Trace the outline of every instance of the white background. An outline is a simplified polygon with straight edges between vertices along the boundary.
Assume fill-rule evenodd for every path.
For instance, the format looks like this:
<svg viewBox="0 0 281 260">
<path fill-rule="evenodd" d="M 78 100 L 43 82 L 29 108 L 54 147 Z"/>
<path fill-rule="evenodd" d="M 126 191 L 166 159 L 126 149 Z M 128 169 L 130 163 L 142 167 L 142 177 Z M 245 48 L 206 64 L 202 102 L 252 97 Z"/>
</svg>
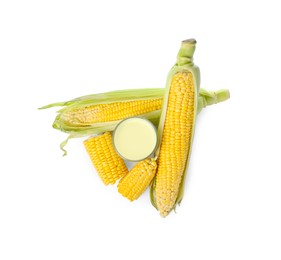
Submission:
<svg viewBox="0 0 281 260">
<path fill-rule="evenodd" d="M 202 259 L 281 259 L 281 195 L 280 136 L 281 42 L 280 29 L 281 19 L 278 1 L 121 1 L 29 1 L 1 0 L 0 5 L 0 105 L 1 117 L 0 212 L 0 259 L 43 259 L 188 259 L 193 260 Z M 106 187 L 102 185 L 93 168 L 82 144 L 83 139 L 71 140 L 68 146 L 68 156 L 63 157 L 59 145 L 67 136 L 51 128 L 56 109 L 38 111 L 37 107 L 56 101 L 63 101 L 87 94 L 127 88 L 163 87 L 167 73 L 173 64 L 181 41 L 187 38 L 195 38 L 198 42 L 194 60 L 201 67 L 202 87 L 210 90 L 229 88 L 232 96 L 229 101 L 205 109 L 198 118 L 194 144 L 187 180 L 185 197 L 176 214 L 172 213 L 164 220 L 151 205 L 147 191 L 138 201 L 131 203 L 118 194 L 115 186 Z"/>
</svg>

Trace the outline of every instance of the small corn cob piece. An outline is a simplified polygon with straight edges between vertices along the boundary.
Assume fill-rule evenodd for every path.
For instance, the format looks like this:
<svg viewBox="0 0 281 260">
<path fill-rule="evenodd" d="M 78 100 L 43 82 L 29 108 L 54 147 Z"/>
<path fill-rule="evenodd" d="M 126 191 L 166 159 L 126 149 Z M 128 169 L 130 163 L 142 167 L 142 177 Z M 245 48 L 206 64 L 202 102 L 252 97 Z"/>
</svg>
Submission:
<svg viewBox="0 0 281 260">
<path fill-rule="evenodd" d="M 149 158 L 139 162 L 130 170 L 128 174 L 123 177 L 118 184 L 118 190 L 123 196 L 127 198 L 131 201 L 138 199 L 140 196 L 147 188 L 154 177 L 156 172 L 157 166 L 157 164 L 154 158 Z"/>
<path fill-rule="evenodd" d="M 84 145 L 97 172 L 102 181 L 105 185 L 114 184 L 118 180 L 128 173 L 127 168 L 122 158 L 118 155 L 114 149 L 112 142 L 112 136 L 110 132 L 106 132 L 102 134 L 95 137 L 91 137 L 84 141 Z"/>
<path fill-rule="evenodd" d="M 158 166 L 155 185 L 151 188 L 155 189 L 155 198 L 156 206 L 163 217 L 167 216 L 179 200 L 179 195 L 180 187 L 183 182 L 185 172 L 190 152 L 193 135 L 196 112 L 197 96 L 198 92 L 199 72 L 198 68 L 193 68 L 192 57 L 195 47 L 195 41 L 192 40 L 184 42 L 178 56 L 178 62 L 173 68 L 168 76 L 167 85 L 167 90 L 160 120 L 158 131 L 158 135 L 161 139 L 159 149 L 155 152 L 158 157 Z"/>
</svg>

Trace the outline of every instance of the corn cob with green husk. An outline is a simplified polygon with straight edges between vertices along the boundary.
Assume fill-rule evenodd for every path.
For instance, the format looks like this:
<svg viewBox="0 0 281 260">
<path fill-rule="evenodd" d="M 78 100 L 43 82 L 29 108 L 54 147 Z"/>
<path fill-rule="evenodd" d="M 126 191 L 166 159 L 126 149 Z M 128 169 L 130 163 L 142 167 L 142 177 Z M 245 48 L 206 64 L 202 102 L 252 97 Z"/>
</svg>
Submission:
<svg viewBox="0 0 281 260">
<path fill-rule="evenodd" d="M 71 138 L 87 136 L 93 134 L 97 134 L 109 131 L 113 131 L 117 124 L 124 119 L 133 116 L 141 116 L 151 121 L 156 125 L 158 124 L 161 112 L 162 103 L 165 89 L 159 88 L 153 89 L 138 89 L 115 91 L 105 93 L 83 96 L 70 101 L 54 103 L 40 108 L 43 109 L 58 106 L 65 106 L 59 112 L 53 124 L 54 128 L 70 134 L 68 138 L 61 145 L 61 149 L 66 152 L 63 147 L 66 145 L 67 141 Z M 229 98 L 229 94 L 228 90 L 208 91 L 200 88 L 200 95 L 198 99 L 198 113 L 206 106 L 218 103 L 228 99 Z"/>
<path fill-rule="evenodd" d="M 159 147 L 156 153 L 157 161 L 158 165 L 155 182 L 151 187 L 151 199 L 153 204 L 158 210 L 163 217 L 167 216 L 172 209 L 182 200 L 185 175 L 190 157 L 192 143 L 194 132 L 196 117 L 198 110 L 198 100 L 200 80 L 200 75 L 199 68 L 193 64 L 193 54 L 195 50 L 196 41 L 192 39 L 191 40 L 183 41 L 177 57 L 177 61 L 168 75 L 166 86 L 166 90 L 163 103 L 162 111 L 158 128 Z"/>
</svg>

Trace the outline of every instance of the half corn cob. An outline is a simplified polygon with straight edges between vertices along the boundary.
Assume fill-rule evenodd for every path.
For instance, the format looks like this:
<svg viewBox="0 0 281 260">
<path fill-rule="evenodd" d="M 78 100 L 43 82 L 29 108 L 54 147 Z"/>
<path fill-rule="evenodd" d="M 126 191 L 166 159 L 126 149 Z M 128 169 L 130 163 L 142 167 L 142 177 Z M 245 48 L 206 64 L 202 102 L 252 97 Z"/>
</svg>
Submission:
<svg viewBox="0 0 281 260">
<path fill-rule="evenodd" d="M 158 160 L 158 166 L 155 183 L 152 187 L 152 201 L 159 211 L 161 216 L 165 217 L 175 207 L 176 203 L 181 201 L 183 193 L 179 193 L 184 182 L 184 177 L 190 155 L 196 117 L 197 111 L 199 87 L 200 81 L 199 68 L 193 65 L 193 55 L 195 48 L 196 41 L 192 39 L 183 42 L 177 58 L 177 62 L 168 75 L 165 97 L 158 129 L 158 134 L 160 146 L 156 153 Z"/>
<path fill-rule="evenodd" d="M 110 132 L 105 132 L 105 133 L 94 137 L 90 137 L 90 138 L 84 141 L 84 145 L 97 172 L 99 176 L 105 185 L 114 184 L 118 180 L 128 173 L 127 168 L 122 158 L 118 155 L 114 149 L 112 142 L 112 136 Z"/>
<path fill-rule="evenodd" d="M 157 164 L 154 158 L 149 158 L 139 162 L 130 170 L 128 174 L 123 177 L 118 184 L 118 190 L 123 196 L 127 198 L 131 201 L 138 199 L 143 192 L 144 192 L 151 182 L 155 175 L 157 167 Z"/>
</svg>

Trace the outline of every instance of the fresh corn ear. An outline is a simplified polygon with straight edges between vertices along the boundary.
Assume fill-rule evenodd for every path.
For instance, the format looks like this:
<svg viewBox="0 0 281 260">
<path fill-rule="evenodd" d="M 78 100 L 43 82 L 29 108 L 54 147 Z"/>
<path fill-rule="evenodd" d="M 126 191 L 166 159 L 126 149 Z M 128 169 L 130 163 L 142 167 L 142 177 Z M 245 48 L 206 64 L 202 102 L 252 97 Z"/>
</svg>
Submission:
<svg viewBox="0 0 281 260">
<path fill-rule="evenodd" d="M 199 68 L 193 65 L 193 55 L 195 48 L 196 40 L 189 40 L 183 42 L 180 50 L 178 54 L 177 62 L 170 72 L 167 79 L 166 92 L 164 97 L 163 106 L 158 129 L 158 134 L 160 146 L 156 152 L 158 166 L 155 184 L 151 186 L 152 190 L 152 202 L 157 208 L 161 216 L 165 217 L 175 207 L 176 203 L 181 201 L 183 188 L 184 178 L 190 155 L 195 123 L 196 119 L 200 79 Z"/>
<path fill-rule="evenodd" d="M 105 185 L 112 184 L 116 184 L 114 183 L 128 173 L 127 168 L 122 158 L 118 155 L 114 149 L 112 142 L 112 136 L 110 132 L 106 132 L 106 133 L 99 135 L 95 137 L 91 137 L 84 141 L 84 145 L 97 172 L 102 181 Z"/>
<path fill-rule="evenodd" d="M 160 111 L 162 103 L 163 89 L 133 89 L 131 90 L 123 90 L 85 96 L 80 97 L 70 101 L 54 103 L 40 108 L 43 109 L 58 106 L 65 106 L 59 112 L 53 124 L 54 128 L 70 134 L 71 138 L 74 137 L 86 136 L 90 134 L 97 134 L 108 131 L 112 131 L 119 122 L 124 119 L 131 116 L 137 116 L 141 115 L 157 124 L 160 115 Z"/>
<path fill-rule="evenodd" d="M 118 184 L 118 192 L 131 201 L 138 199 L 140 196 L 147 188 L 151 182 L 155 175 L 157 167 L 157 164 L 154 158 L 149 158 L 139 162 L 130 170 L 128 174 L 123 177 Z"/>
</svg>

